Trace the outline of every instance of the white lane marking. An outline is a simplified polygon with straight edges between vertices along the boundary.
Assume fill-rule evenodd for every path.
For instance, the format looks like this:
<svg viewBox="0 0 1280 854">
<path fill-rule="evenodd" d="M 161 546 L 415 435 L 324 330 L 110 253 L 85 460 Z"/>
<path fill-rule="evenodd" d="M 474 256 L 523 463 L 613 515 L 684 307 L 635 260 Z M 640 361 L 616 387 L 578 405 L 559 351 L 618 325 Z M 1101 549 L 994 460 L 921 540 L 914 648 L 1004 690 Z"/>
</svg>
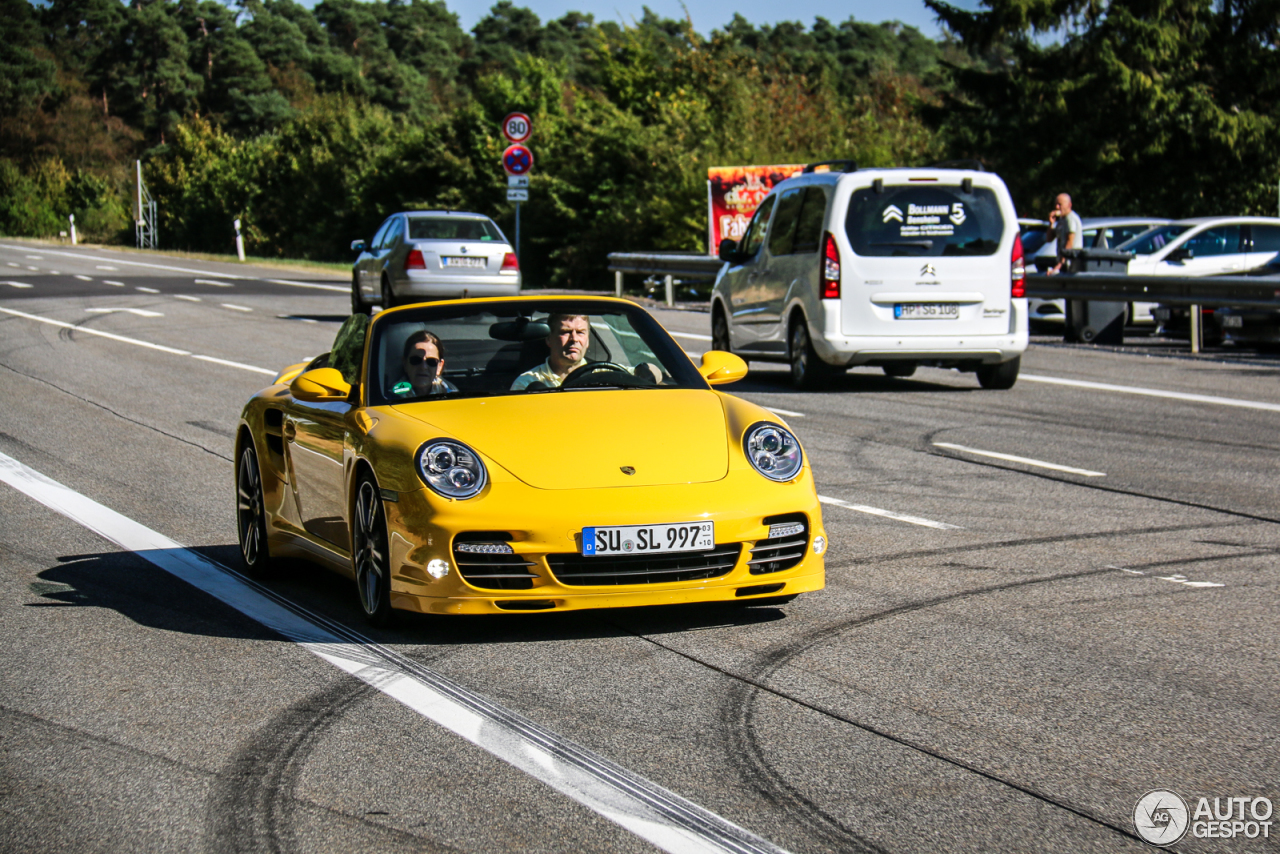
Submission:
<svg viewBox="0 0 1280 854">
<path fill-rule="evenodd" d="M 241 369 L 272 376 L 276 375 L 279 371 L 275 371 L 241 363 L 202 355 L 193 355 L 193 358 L 203 361 Z"/>
<path fill-rule="evenodd" d="M 55 270 L 51 270 L 48 272 L 52 275 L 60 275 L 59 271 Z"/>
<path fill-rule="evenodd" d="M 1280 404 L 1213 396 L 1118 385 L 1078 380 L 1074 380 L 1023 373 L 1019 375 L 1019 380 L 1114 392 L 1236 407 L 1280 412 Z"/>
<path fill-rule="evenodd" d="M 84 260 L 109 262 L 115 264 L 199 275 L 211 275 L 210 271 L 164 265 L 76 253 L 55 251 L 50 250 L 45 254 L 62 256 Z M 252 279 L 252 277 L 227 273 L 229 274 L 217 274 L 225 278 L 238 279 Z M 11 245 L 0 244 L 0 248 L 22 251 L 25 247 Z"/>
<path fill-rule="evenodd" d="M 8 266 L 16 268 L 21 269 L 22 265 L 12 262 L 7 262 Z"/>
<path fill-rule="evenodd" d="M 39 271 L 38 267 L 27 265 L 26 269 L 30 271 Z"/>
<path fill-rule="evenodd" d="M 683 854 L 787 854 L 782 849 L 710 811 L 395 652 L 346 627 L 279 596 L 161 534 L 49 478 L 6 455 L 0 453 L 0 480 L 67 518 L 215 598 L 432 721 L 667 852 Z"/>
<path fill-rule="evenodd" d="M 33 255 L 26 255 L 25 258 L 31 260 L 44 260 L 43 256 Z"/>
<path fill-rule="evenodd" d="M 777 414 L 794 417 L 805 417 L 804 413 L 787 410 L 765 405 L 766 404 L 758 404 Z"/>
<path fill-rule="evenodd" d="M 278 284 L 304 288 L 319 289 L 347 293 L 351 291 L 350 286 L 339 286 L 289 280 L 271 279 L 263 279 L 263 281 Z"/>
<path fill-rule="evenodd" d="M 85 310 L 89 313 L 103 313 L 126 312 L 134 314 L 143 317 L 160 317 L 165 316 L 161 313 L 144 309 L 132 308 L 89 308 Z"/>
<path fill-rule="evenodd" d="M 233 287 L 233 283 L 224 281 L 197 278 L 193 281 L 197 284 L 202 284 L 220 287 Z"/>
<path fill-rule="evenodd" d="M 226 308 L 232 310 L 246 312 L 251 312 L 254 310 L 250 308 L 232 304 L 221 304 L 221 307 Z"/>
<path fill-rule="evenodd" d="M 73 277 L 79 280 L 89 282 L 94 280 L 91 277 L 83 275 L 77 274 Z"/>
<path fill-rule="evenodd" d="M 119 271 L 117 267 L 106 265 L 96 265 L 96 269 L 100 270 L 109 271 Z"/>
<path fill-rule="evenodd" d="M 194 302 L 202 302 L 201 298 L 195 297 L 195 296 L 175 294 L 174 298 L 187 301 Z"/>
<path fill-rule="evenodd" d="M 152 294 L 157 294 L 161 292 L 156 289 L 145 287 L 139 286 L 135 288 L 135 289 L 141 292 Z"/>
<path fill-rule="evenodd" d="M 112 286 L 123 287 L 125 283 L 121 282 L 112 280 L 104 280 L 104 283 Z"/>
<path fill-rule="evenodd" d="M 676 337 L 682 337 L 702 341 L 709 341 L 713 340 L 711 336 L 707 335 L 681 332 L 676 332 L 668 330 L 669 334 Z"/>
<path fill-rule="evenodd" d="M 126 337 L 103 331 L 76 325 L 11 309 L 0 307 L 0 311 L 15 316 L 73 330 L 77 332 L 106 338 L 121 342 L 182 356 L 188 356 L 192 354 L 188 351 L 182 350 Z"/>
<path fill-rule="evenodd" d="M 1066 466 L 1018 456 L 997 452 L 981 450 L 956 444 L 940 442 L 934 442 L 934 446 L 971 454 L 999 459 L 1036 467 L 1080 475 L 1087 477 L 1104 477 L 1105 473 Z"/>
<path fill-rule="evenodd" d="M 14 288 L 23 289 L 29 289 L 34 287 L 33 285 L 26 283 L 19 282 L 15 281 L 8 281 L 4 283 Z"/>
<path fill-rule="evenodd" d="M 1225 584 L 1212 582 L 1200 581 L 1190 581 L 1185 576 L 1178 574 L 1168 576 L 1151 576 L 1158 579 L 1171 582 L 1194 588 L 1208 588 L 1225 587 Z M 1144 576 L 1148 573 L 1123 567 L 1118 567 L 1107 564 L 1107 568 L 1118 569 L 1129 574 L 1134 575 Z"/>
<path fill-rule="evenodd" d="M 308 323 L 318 323 L 314 318 L 301 317 L 292 315 L 276 315 L 277 319 L 286 319 L 295 320 Z"/>
<path fill-rule="evenodd" d="M 917 525 L 943 530 L 964 530 L 961 526 L 954 525 L 868 506 L 855 504 L 831 497 L 819 495 L 819 502 L 872 515 L 879 516 Z"/>
</svg>

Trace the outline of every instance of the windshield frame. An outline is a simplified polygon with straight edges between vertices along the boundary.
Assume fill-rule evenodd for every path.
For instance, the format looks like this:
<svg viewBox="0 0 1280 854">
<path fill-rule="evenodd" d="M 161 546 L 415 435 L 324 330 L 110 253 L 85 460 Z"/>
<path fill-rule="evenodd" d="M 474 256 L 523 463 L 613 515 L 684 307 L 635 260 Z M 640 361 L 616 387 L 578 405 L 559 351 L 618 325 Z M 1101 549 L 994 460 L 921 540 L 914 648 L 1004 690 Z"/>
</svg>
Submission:
<svg viewBox="0 0 1280 854">
<path fill-rule="evenodd" d="M 362 382 L 361 398 L 365 407 L 387 406 L 439 400 L 479 399 L 565 391 L 612 390 L 618 388 L 639 388 L 645 391 L 675 389 L 711 390 L 689 356 L 653 316 L 636 304 L 626 301 L 596 298 L 512 298 L 478 301 L 461 301 L 411 306 L 377 314 L 370 324 L 361 374 Z M 392 326 L 408 322 L 430 324 L 444 320 L 464 318 L 483 312 L 493 313 L 500 318 L 509 319 L 541 313 L 582 314 L 594 317 L 611 314 L 623 314 L 633 329 L 650 348 L 673 381 L 672 385 L 598 386 L 540 390 L 498 390 L 485 393 L 456 392 L 389 400 L 371 379 L 377 370 L 375 361 L 382 345 L 383 336 Z"/>
</svg>

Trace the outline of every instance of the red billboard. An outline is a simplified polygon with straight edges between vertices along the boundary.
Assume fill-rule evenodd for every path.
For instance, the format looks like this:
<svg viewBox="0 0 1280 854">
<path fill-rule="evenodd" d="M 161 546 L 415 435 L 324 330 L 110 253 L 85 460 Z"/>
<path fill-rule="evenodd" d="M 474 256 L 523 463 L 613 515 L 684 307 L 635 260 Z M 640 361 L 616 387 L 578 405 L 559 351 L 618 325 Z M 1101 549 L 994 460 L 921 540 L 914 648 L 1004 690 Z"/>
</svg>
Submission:
<svg viewBox="0 0 1280 854">
<path fill-rule="evenodd" d="M 756 208 L 775 185 L 801 172 L 804 165 L 788 165 L 713 167 L 708 170 L 708 193 L 709 221 L 708 225 L 709 255 L 716 256 L 721 239 L 740 240 Z"/>
</svg>

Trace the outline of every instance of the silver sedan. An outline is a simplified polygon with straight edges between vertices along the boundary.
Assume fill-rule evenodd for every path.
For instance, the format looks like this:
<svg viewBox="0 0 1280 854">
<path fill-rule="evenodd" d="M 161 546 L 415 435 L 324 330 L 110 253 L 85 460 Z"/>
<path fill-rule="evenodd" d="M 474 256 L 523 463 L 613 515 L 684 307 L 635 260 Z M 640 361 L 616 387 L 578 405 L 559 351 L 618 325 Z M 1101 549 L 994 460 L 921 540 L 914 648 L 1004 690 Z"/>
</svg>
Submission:
<svg viewBox="0 0 1280 854">
<path fill-rule="evenodd" d="M 361 253 L 353 265 L 352 312 L 370 313 L 372 303 L 386 308 L 423 299 L 478 297 L 517 295 L 522 288 L 519 265 L 511 245 L 493 221 L 481 214 L 443 211 L 411 211 L 389 215 L 370 241 L 354 240 L 350 248 Z"/>
</svg>

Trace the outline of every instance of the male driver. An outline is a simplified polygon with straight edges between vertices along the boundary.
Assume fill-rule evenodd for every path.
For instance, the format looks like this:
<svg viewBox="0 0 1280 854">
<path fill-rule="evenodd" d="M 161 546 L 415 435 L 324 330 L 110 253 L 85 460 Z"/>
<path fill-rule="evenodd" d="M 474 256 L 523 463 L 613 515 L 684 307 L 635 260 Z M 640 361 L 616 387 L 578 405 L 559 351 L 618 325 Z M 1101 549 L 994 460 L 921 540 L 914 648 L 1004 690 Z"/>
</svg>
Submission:
<svg viewBox="0 0 1280 854">
<path fill-rule="evenodd" d="M 549 389 L 559 387 L 567 375 L 586 363 L 585 355 L 589 344 L 589 320 L 585 315 L 551 314 L 547 321 L 551 331 L 545 340 L 549 350 L 549 356 L 543 363 L 517 377 L 512 386 L 512 390 L 522 390 L 534 382 L 539 382 Z"/>
<path fill-rule="evenodd" d="M 1069 194 L 1061 193 L 1056 198 L 1054 207 L 1049 216 L 1050 225 L 1046 232 L 1046 240 L 1057 240 L 1057 263 L 1048 272 L 1052 274 L 1060 273 L 1065 259 L 1063 250 L 1083 248 L 1082 236 L 1083 228 L 1081 219 L 1072 209 L 1072 200 Z"/>
</svg>

